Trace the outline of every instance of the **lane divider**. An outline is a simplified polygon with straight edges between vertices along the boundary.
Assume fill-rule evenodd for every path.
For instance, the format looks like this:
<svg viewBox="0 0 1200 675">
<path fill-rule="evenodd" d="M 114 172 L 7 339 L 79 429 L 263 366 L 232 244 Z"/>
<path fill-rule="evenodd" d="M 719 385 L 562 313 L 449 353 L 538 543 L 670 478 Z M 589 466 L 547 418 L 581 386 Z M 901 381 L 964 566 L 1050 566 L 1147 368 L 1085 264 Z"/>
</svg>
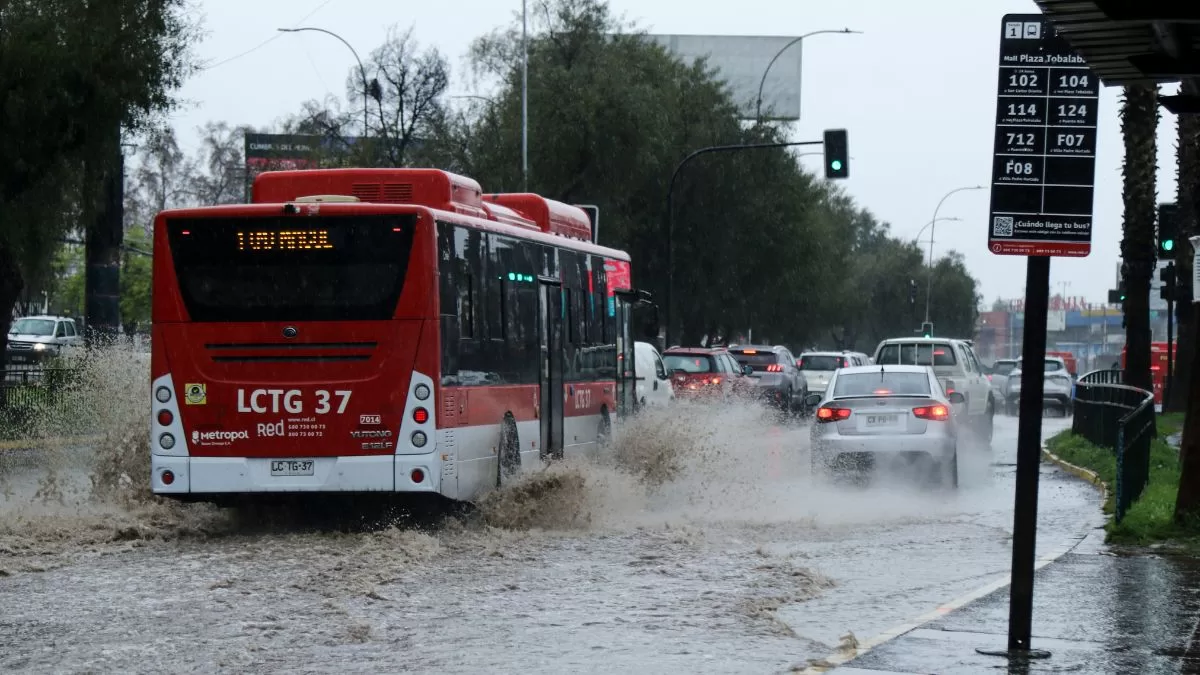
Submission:
<svg viewBox="0 0 1200 675">
<path fill-rule="evenodd" d="M 815 675 L 835 669 L 887 642 L 899 637 L 1004 587 L 1011 583 L 1011 571 L 996 576 L 989 582 L 967 593 L 938 606 L 932 610 L 885 631 L 869 639 L 858 642 L 855 648 L 841 649 L 823 658 L 811 661 L 809 667 L 801 671 L 801 675 Z M 1102 493 L 1104 501 L 1108 496 L 1108 488 L 1095 472 L 1069 463 L 1046 450 L 1043 445 L 1042 454 L 1043 458 L 1079 478 L 1097 487 Z M 1072 550 L 1086 538 L 1084 533 L 1073 543 L 1061 545 L 1037 557 L 1035 561 L 1035 570 L 1039 570 Z"/>
</svg>

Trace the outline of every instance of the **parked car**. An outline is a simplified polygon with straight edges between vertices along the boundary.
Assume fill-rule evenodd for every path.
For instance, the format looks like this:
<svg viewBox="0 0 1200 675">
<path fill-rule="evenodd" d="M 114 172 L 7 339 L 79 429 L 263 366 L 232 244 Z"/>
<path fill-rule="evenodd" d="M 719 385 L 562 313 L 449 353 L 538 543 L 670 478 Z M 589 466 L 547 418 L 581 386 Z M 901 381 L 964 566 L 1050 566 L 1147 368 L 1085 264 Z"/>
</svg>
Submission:
<svg viewBox="0 0 1200 675">
<path fill-rule="evenodd" d="M 675 398 L 675 393 L 662 358 L 658 351 L 652 344 L 638 341 L 634 344 L 636 391 L 636 407 L 666 405 L 672 403 Z"/>
<path fill-rule="evenodd" d="M 786 413 L 803 415 L 807 413 L 806 399 L 809 392 L 806 380 L 795 364 L 795 358 L 785 346 L 731 345 L 728 351 L 743 368 L 749 368 L 747 374 L 751 379 L 749 393 L 765 401 Z"/>
<path fill-rule="evenodd" d="M 74 320 L 66 317 L 46 315 L 38 315 L 19 318 L 12 322 L 8 332 L 5 358 L 7 363 L 20 365 L 41 363 L 47 359 L 62 355 L 75 348 L 81 348 L 84 344 L 83 337 L 76 328 Z"/>
<path fill-rule="evenodd" d="M 933 368 L 929 366 L 885 364 L 845 368 L 835 371 L 824 395 L 812 394 L 809 401 L 816 405 L 815 423 L 811 427 L 811 465 L 814 478 L 880 469 L 891 463 L 908 465 L 923 462 L 953 487 L 958 487 L 957 439 L 957 413 L 967 402 L 962 392 L 947 393 Z"/>
<path fill-rule="evenodd" d="M 965 340 L 946 338 L 903 337 L 884 340 L 877 347 L 874 357 L 876 366 L 891 364 L 931 366 L 947 394 L 958 392 L 965 397 L 965 422 L 982 441 L 990 443 L 994 427 L 994 415 L 999 406 L 996 397 L 971 344 Z"/>
</svg>

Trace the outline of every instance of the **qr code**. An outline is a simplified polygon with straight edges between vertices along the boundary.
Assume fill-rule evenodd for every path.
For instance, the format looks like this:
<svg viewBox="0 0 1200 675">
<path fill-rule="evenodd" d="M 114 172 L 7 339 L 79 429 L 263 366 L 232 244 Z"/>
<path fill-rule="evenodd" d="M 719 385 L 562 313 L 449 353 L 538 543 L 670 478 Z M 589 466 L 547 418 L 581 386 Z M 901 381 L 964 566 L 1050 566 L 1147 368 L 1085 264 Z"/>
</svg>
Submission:
<svg viewBox="0 0 1200 675">
<path fill-rule="evenodd" d="M 1009 237 L 1013 236 L 1014 221 L 1013 217 L 1001 217 L 999 216 L 994 218 L 993 227 L 993 236 L 1000 237 Z"/>
</svg>

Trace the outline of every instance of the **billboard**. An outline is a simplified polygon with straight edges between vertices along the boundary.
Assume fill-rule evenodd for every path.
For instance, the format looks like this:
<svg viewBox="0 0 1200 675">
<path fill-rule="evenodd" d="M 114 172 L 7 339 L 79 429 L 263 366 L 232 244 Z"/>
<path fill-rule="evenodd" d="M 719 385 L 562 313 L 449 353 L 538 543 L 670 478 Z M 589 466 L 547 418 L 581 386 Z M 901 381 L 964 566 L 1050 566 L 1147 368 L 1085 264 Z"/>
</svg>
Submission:
<svg viewBox="0 0 1200 675">
<path fill-rule="evenodd" d="M 246 193 L 248 202 L 254 178 L 263 171 L 307 169 L 325 166 L 341 166 L 341 159 L 358 141 L 357 137 L 337 138 L 320 135 L 246 133 L 244 139 L 244 153 L 246 169 Z"/>
<path fill-rule="evenodd" d="M 759 87 L 762 83 L 762 119 L 786 121 L 799 120 L 801 111 L 801 70 L 803 41 L 788 47 L 796 38 L 788 36 L 743 36 L 650 34 L 643 37 L 659 44 L 689 65 L 699 58 L 706 58 L 709 66 L 717 71 L 718 78 L 725 81 L 744 119 L 757 119 Z"/>
</svg>

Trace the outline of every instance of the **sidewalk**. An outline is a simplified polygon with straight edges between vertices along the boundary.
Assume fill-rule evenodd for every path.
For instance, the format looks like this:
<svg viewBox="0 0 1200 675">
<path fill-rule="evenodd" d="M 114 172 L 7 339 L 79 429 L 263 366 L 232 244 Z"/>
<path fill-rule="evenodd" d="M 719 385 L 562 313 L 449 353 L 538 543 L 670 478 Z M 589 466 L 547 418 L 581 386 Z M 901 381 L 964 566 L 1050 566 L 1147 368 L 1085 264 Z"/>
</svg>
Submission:
<svg viewBox="0 0 1200 675">
<path fill-rule="evenodd" d="M 945 673 L 1032 673 L 1067 672 L 1104 674 L 1200 673 L 1200 560 L 1157 556 L 1118 556 L 1108 552 L 1095 534 L 1071 552 L 1040 569 L 1035 576 L 1032 648 L 1051 652 L 1050 658 L 1028 661 L 1028 668 L 1010 667 L 1004 657 L 979 655 L 975 648 L 1002 649 L 1007 645 L 1009 587 L 1004 587 L 940 618 L 902 635 L 829 671 L 841 675 L 865 675 Z"/>
</svg>

